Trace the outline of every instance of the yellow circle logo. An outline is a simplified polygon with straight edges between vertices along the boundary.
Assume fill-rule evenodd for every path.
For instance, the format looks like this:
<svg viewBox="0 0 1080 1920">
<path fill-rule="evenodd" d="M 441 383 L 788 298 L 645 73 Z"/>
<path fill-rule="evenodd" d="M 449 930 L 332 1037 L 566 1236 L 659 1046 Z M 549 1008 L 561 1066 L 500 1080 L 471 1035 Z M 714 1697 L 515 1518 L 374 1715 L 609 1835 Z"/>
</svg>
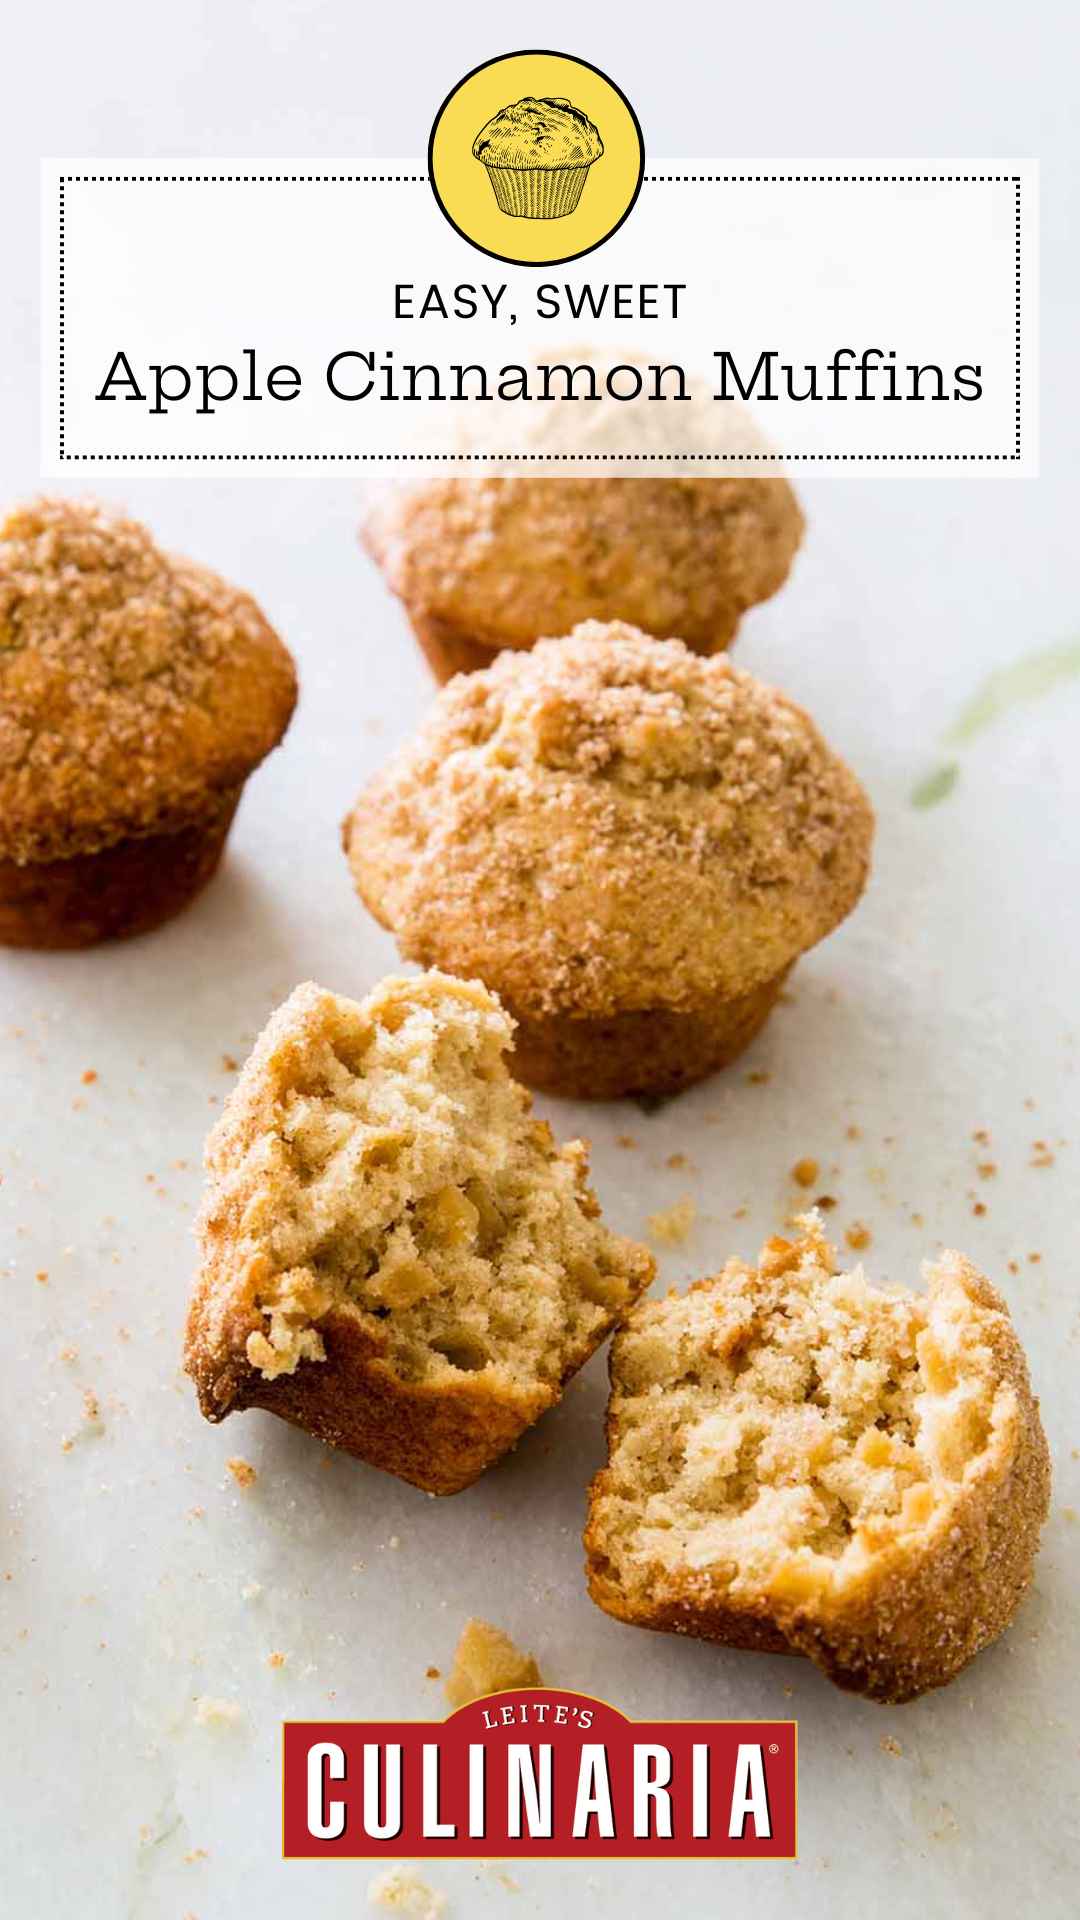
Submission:
<svg viewBox="0 0 1080 1920">
<path fill-rule="evenodd" d="M 429 142 L 428 171 L 438 204 L 452 225 L 470 243 L 495 258 L 518 264 L 559 264 L 585 255 L 604 241 L 624 222 L 637 197 L 643 176 L 644 150 L 640 126 L 628 100 L 608 77 L 585 61 L 553 51 L 520 51 L 492 60 L 468 74 L 450 93 L 436 116 Z"/>
</svg>

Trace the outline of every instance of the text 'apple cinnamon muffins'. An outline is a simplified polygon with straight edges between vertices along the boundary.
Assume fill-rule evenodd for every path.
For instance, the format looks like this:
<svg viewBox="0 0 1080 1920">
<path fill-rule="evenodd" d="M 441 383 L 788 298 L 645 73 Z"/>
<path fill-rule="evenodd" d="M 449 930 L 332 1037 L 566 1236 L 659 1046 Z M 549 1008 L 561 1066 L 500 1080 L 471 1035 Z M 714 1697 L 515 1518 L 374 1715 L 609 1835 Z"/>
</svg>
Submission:
<svg viewBox="0 0 1080 1920">
<path fill-rule="evenodd" d="M 208 1190 L 199 1225 L 203 1262 L 189 1317 L 185 1358 L 205 1415 L 214 1422 L 243 1407 L 264 1407 L 322 1439 L 435 1494 L 458 1492 L 501 1456 L 548 1407 L 653 1277 L 648 1251 L 607 1231 L 587 1181 L 587 1148 L 580 1140 L 559 1146 L 505 1066 L 513 1023 L 482 985 L 434 974 L 385 980 L 360 1004 L 309 984 L 298 987 L 265 1028 L 207 1144 Z"/>
<path fill-rule="evenodd" d="M 823 938 L 856 905 L 867 875 L 874 820 L 858 781 L 796 705 L 719 656 L 703 660 L 677 641 L 657 641 L 621 624 L 588 623 L 564 640 L 548 640 L 442 689 L 422 730 L 362 792 L 344 827 L 345 850 L 361 897 L 410 959 L 483 979 L 518 1021 L 514 1071 L 531 1085 L 584 1098 L 673 1092 L 736 1058 L 763 1025 L 797 956 Z"/>
<path fill-rule="evenodd" d="M 755 1268 L 733 1259 L 719 1276 L 638 1308 L 612 1347 L 608 1463 L 592 1484 L 586 1540 L 590 1594 L 605 1611 L 628 1623 L 701 1637 L 734 1648 L 808 1655 L 836 1684 L 884 1703 L 901 1702 L 947 1682 L 1008 1626 L 1030 1581 L 1049 1494 L 1049 1456 L 1023 1353 L 1002 1298 L 965 1258 L 951 1251 L 925 1267 L 926 1293 L 875 1289 L 858 1268 L 844 1274 L 812 1214 L 795 1242 L 771 1240 Z"/>
<path fill-rule="evenodd" d="M 803 532 L 803 516 L 788 482 L 779 476 L 745 475 L 670 477 L 645 471 L 630 477 L 599 471 L 586 478 L 506 474 L 440 475 L 414 487 L 391 491 L 371 508 L 363 529 L 363 541 L 401 602 L 437 679 L 482 668 L 502 649 L 529 649 L 540 636 L 567 632 L 585 620 L 624 621 L 660 638 L 677 635 L 696 652 L 709 654 L 729 646 L 744 611 L 775 593 L 786 579 Z"/>
<path fill-rule="evenodd" d="M 48 499 L 13 511 L 0 526 L 0 944 L 34 947 L 75 947 L 147 930 L 179 911 L 212 876 L 246 778 L 284 735 L 296 701 L 296 679 L 292 659 L 251 598 L 194 562 L 162 553 L 144 527 L 90 504 Z"/>
</svg>

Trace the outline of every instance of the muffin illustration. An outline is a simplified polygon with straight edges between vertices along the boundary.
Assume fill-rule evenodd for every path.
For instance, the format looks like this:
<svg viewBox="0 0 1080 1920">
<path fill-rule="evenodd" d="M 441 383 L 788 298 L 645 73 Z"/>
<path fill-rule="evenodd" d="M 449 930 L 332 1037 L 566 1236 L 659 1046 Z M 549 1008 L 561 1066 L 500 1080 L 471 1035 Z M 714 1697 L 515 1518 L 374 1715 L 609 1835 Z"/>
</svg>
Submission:
<svg viewBox="0 0 1080 1920">
<path fill-rule="evenodd" d="M 188 1322 L 186 1361 L 206 1417 L 214 1422 L 239 1409 L 258 1406 L 432 1493 L 449 1494 L 468 1485 L 544 1413 L 653 1277 L 648 1251 L 607 1231 L 587 1181 L 587 1148 L 578 1140 L 559 1146 L 505 1066 L 513 1022 L 482 985 L 436 974 L 384 980 L 360 1004 L 310 984 L 298 987 L 267 1024 L 207 1144 L 208 1190 L 199 1226 L 203 1263 Z"/>
<path fill-rule="evenodd" d="M 792 489 L 781 476 L 693 476 L 595 474 L 587 478 L 487 473 L 438 475 L 416 486 L 386 493 L 372 505 L 363 528 L 362 539 L 405 609 L 437 680 L 485 667 L 503 649 L 529 649 L 542 634 L 564 633 L 586 620 L 624 621 L 660 638 L 677 635 L 697 653 L 709 654 L 729 646 L 744 611 L 775 593 L 786 579 L 803 533 L 804 519 Z"/>
<path fill-rule="evenodd" d="M 297 682 L 291 657 L 249 597 L 193 562 L 164 554 L 144 527 L 90 504 L 46 500 L 17 509 L 0 526 L 0 944 L 27 947 L 78 947 L 151 929 L 176 913 L 208 882 L 219 861 L 246 777 L 282 738 L 294 708 Z"/>
<path fill-rule="evenodd" d="M 537 219 L 561 218 L 575 212 L 591 165 L 604 154 L 603 143 L 595 125 L 567 99 L 526 97 L 501 109 L 477 134 L 472 147 L 473 156 L 486 168 L 499 208 L 510 216 Z"/>
<path fill-rule="evenodd" d="M 947 1682 L 1009 1625 L 1030 1582 L 1051 1484 L 1048 1451 L 1023 1352 L 1001 1295 L 959 1252 L 946 1252 L 924 1268 L 926 1292 L 880 1291 L 858 1269 L 841 1273 L 816 1216 L 808 1215 L 796 1240 L 770 1239 L 754 1267 L 733 1258 L 720 1275 L 637 1308 L 612 1346 L 607 1465 L 593 1482 L 585 1537 L 590 1595 L 618 1620 L 744 1649 L 805 1655 L 839 1686 L 883 1703 L 900 1703 Z"/>
<path fill-rule="evenodd" d="M 795 704 L 718 656 L 703 660 L 677 641 L 657 641 L 625 625 L 587 623 L 566 639 L 541 641 L 530 654 L 505 653 L 483 673 L 457 678 L 441 690 L 421 731 L 362 792 L 344 827 L 344 846 L 360 896 L 410 959 L 482 979 L 517 1020 L 515 1072 L 530 1085 L 583 1098 L 673 1092 L 736 1058 L 764 1023 L 796 958 L 827 935 L 857 903 L 867 876 L 873 824 L 870 806 L 857 780 Z"/>
</svg>

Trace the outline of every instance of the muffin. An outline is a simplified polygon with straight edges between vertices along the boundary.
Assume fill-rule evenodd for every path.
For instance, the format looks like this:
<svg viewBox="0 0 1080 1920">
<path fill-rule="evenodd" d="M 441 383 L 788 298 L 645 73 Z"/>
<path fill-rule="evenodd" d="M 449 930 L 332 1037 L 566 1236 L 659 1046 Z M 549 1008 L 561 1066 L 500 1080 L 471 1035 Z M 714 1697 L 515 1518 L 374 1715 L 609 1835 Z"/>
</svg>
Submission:
<svg viewBox="0 0 1080 1920">
<path fill-rule="evenodd" d="M 209 880 L 218 863 L 245 779 L 284 735 L 296 701 L 296 678 L 291 658 L 252 600 L 203 567 L 161 552 L 145 528 L 90 504 L 48 499 L 13 511 L 0 527 L 0 944 L 47 948 L 79 947 L 148 930 L 177 913 Z"/>
<path fill-rule="evenodd" d="M 795 1242 L 771 1239 L 755 1268 L 733 1259 L 719 1276 L 639 1308 L 612 1347 L 609 1462 L 593 1482 L 585 1540 L 591 1597 L 615 1619 L 746 1649 L 807 1655 L 835 1684 L 884 1703 L 901 1703 L 950 1680 L 1009 1624 L 1030 1581 L 1049 1494 L 1049 1456 L 1024 1356 L 1003 1299 L 962 1255 L 950 1251 L 925 1268 L 926 1293 L 880 1291 L 857 1270 L 843 1274 L 813 1215 Z"/>
<path fill-rule="evenodd" d="M 203 1263 L 189 1317 L 185 1358 L 205 1416 L 215 1422 L 242 1408 L 259 1406 L 433 1494 L 458 1492 L 498 1459 L 547 1408 L 653 1276 L 647 1251 L 606 1231 L 587 1181 L 587 1148 L 578 1140 L 559 1147 L 504 1064 L 513 1022 L 482 986 L 436 974 L 385 981 L 360 1004 L 309 984 L 297 988 L 263 1032 L 207 1144 L 208 1190 L 199 1225 Z"/>
<path fill-rule="evenodd" d="M 386 491 L 368 511 L 361 538 L 402 604 L 437 680 L 482 668 L 502 649 L 529 649 L 542 635 L 567 632 L 585 620 L 624 621 L 660 638 L 677 635 L 697 653 L 710 654 L 729 646 L 744 611 L 775 593 L 786 580 L 805 525 L 797 500 L 783 477 L 731 473 L 721 476 L 622 475 L 601 470 L 585 478 L 508 474 L 439 474 L 414 487 Z"/>
<path fill-rule="evenodd" d="M 531 1085 L 584 1098 L 673 1092 L 736 1058 L 765 1021 L 797 956 L 824 937 L 855 906 L 867 874 L 873 815 L 858 782 L 798 707 L 719 656 L 703 660 L 677 641 L 657 641 L 621 624 L 586 623 L 564 640 L 548 640 L 442 689 L 421 732 L 364 790 L 344 827 L 344 847 L 361 897 L 410 959 L 483 979 L 518 1021 L 515 1072 Z"/>
<path fill-rule="evenodd" d="M 510 216 L 530 218 L 561 218 L 573 213 L 578 204 L 591 165 L 604 153 L 603 143 L 595 125 L 567 99 L 526 97 L 503 108 L 484 125 L 472 144 L 473 157 L 485 166 L 500 210 Z"/>
</svg>

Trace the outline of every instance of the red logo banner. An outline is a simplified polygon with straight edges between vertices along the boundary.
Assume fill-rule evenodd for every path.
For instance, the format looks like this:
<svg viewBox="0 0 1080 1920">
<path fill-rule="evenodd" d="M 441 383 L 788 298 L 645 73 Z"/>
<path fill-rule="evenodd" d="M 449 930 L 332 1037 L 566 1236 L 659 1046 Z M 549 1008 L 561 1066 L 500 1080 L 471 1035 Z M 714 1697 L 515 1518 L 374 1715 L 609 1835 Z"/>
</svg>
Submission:
<svg viewBox="0 0 1080 1920">
<path fill-rule="evenodd" d="M 291 1722 L 283 1728 L 283 1849 L 285 1857 L 714 1858 L 795 1858 L 797 1724 L 793 1721 L 632 1721 L 604 1702 L 567 1691 L 539 1687 L 488 1696 L 437 1722 Z"/>
</svg>

